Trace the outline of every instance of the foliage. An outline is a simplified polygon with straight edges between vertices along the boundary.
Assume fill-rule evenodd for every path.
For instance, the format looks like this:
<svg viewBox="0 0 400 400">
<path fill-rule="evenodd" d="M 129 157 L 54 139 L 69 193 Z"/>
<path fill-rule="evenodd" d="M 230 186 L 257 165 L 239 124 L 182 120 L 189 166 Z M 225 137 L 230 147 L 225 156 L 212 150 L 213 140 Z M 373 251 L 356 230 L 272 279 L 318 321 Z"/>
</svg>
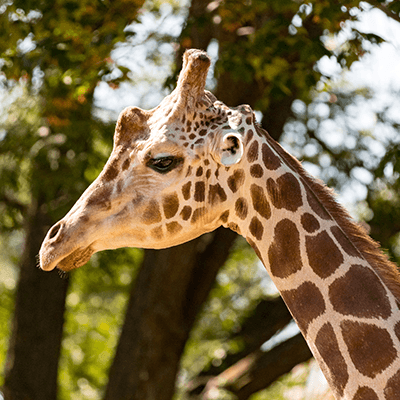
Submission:
<svg viewBox="0 0 400 400">
<path fill-rule="evenodd" d="M 30 174 L 28 181 L 32 183 L 39 182 L 46 187 L 42 201 L 59 210 L 61 203 L 70 205 L 72 200 L 87 184 L 82 173 L 89 167 L 99 166 L 102 162 L 96 162 L 95 147 L 96 135 L 99 139 L 106 137 L 109 144 L 111 131 L 98 124 L 91 116 L 91 112 L 94 89 L 102 76 L 106 79 L 114 65 L 109 56 L 116 42 L 124 38 L 124 29 L 129 19 L 133 19 L 141 2 L 119 1 L 108 4 L 96 0 L 83 2 L 73 1 L 47 2 L 21 2 L 5 3 L 2 7 L 0 17 L 0 56 L 2 60 L 2 73 L 9 80 L 3 80 L 5 86 L 15 85 L 14 81 L 20 81 L 26 91 L 24 107 L 26 117 L 9 114 L 9 122 L 5 127 L 5 136 L 1 142 L 3 154 L 7 153 L 13 162 L 2 172 L 7 184 L 2 187 L 0 199 L 4 198 L 4 191 L 18 192 L 15 165 L 22 162 L 21 158 L 30 159 Z M 112 84 L 127 77 L 122 73 Z M 68 193 L 61 189 L 64 185 L 69 188 Z M 55 177 L 65 177 L 65 183 Z M 57 212 L 58 217 L 67 209 Z M 35 118 L 34 125 L 28 118 Z M 31 193 L 35 198 L 38 193 Z"/>
<path fill-rule="evenodd" d="M 13 308 L 14 306 L 13 285 L 9 286 L 7 280 L 6 282 L 1 282 L 0 287 L 0 295 L 2 300 L 0 304 L 0 319 L 1 323 L 0 328 L 0 366 L 5 364 L 6 353 L 8 344 L 9 332 L 11 328 L 11 324 Z M 4 277 L 2 277 L 1 281 L 3 281 Z M 2 384 L 1 380 L 0 384 Z"/>
<path fill-rule="evenodd" d="M 327 385 L 320 384 L 324 382 L 318 382 L 318 378 L 315 373 L 319 368 L 314 359 L 312 361 L 300 364 L 293 369 L 290 374 L 288 374 L 279 379 L 266 389 L 259 392 L 252 396 L 250 400 L 266 400 L 270 399 L 279 400 L 307 399 L 318 400 L 332 400 L 334 399 L 332 394 L 327 394 Z"/>
<path fill-rule="evenodd" d="M 391 256 L 398 259 L 398 242 L 396 234 L 400 227 L 396 222 L 400 203 L 398 198 L 400 166 L 397 160 L 400 143 L 399 131 L 400 127 L 399 121 L 394 111 L 397 107 L 398 93 L 393 92 L 382 98 L 374 89 L 366 87 L 353 87 L 345 78 L 337 82 L 328 81 L 316 91 L 314 100 L 308 105 L 296 100 L 293 106 L 297 118 L 287 123 L 283 141 L 297 157 L 303 160 L 305 166 L 330 186 L 335 187 L 345 201 L 352 199 L 362 202 L 358 209 L 359 217 L 371 223 L 371 235 L 381 242 L 382 246 L 389 249 Z M 362 118 L 359 117 L 362 109 Z"/>
<path fill-rule="evenodd" d="M 261 283 L 266 274 L 264 268 L 260 266 L 253 251 L 241 237 L 236 243 L 229 260 L 219 273 L 214 287 L 210 294 L 210 297 L 198 318 L 197 322 L 187 346 L 187 351 L 182 363 L 181 382 L 183 386 L 195 376 L 204 368 L 211 364 L 219 365 L 229 352 L 238 352 L 241 348 L 241 343 L 231 338 L 232 332 L 236 332 L 240 327 L 241 323 L 265 294 Z"/>
<path fill-rule="evenodd" d="M 107 374 L 117 343 L 130 287 L 142 258 L 142 252 L 138 249 L 104 251 L 92 259 L 87 268 L 78 270 L 74 273 L 74 278 L 67 297 L 67 307 L 63 348 L 60 363 L 59 379 L 62 384 L 60 391 L 60 399 L 73 399 L 80 400 L 84 398 L 100 398 L 107 382 Z"/>
<path fill-rule="evenodd" d="M 27 230 L 37 230 L 36 236 L 41 237 L 49 226 L 66 213 L 77 198 L 100 171 L 111 149 L 114 126 L 95 119 L 92 113 L 94 90 L 102 79 L 114 87 L 126 78 L 127 69 L 116 67 L 110 55 L 116 43 L 126 38 L 125 27 L 133 21 L 143 1 L 123 0 L 108 2 L 92 0 L 86 1 L 17 1 L 0 3 L 0 79 L 3 110 L 1 115 L 0 144 L 0 231 L 2 235 L 2 248 L 15 248 L 16 237 L 24 237 Z M 2 338 L 7 338 L 9 324 L 2 322 L 9 320 L 14 289 L 14 284 L 6 284 L 10 279 L 14 282 L 18 271 L 15 267 L 21 262 L 24 252 L 33 253 L 29 249 L 31 243 L 19 240 L 16 257 L 10 259 L 7 265 L 10 277 L 2 274 L 1 297 L 5 299 L 1 310 L 2 324 Z M 32 226 L 31 215 L 40 213 L 45 216 L 44 226 Z M 4 365 L 5 339 L 1 343 L 1 360 Z M 74 329 L 80 324 L 69 321 Z M 71 290 L 75 293 L 80 291 L 73 286 Z M 116 306 L 123 307 L 120 299 Z M 109 260 L 103 256 L 103 264 Z M 64 366 L 63 379 L 67 372 Z M 33 258 L 31 268 L 36 264 Z"/>
<path fill-rule="evenodd" d="M 306 167 L 340 192 L 347 193 L 357 200 L 367 200 L 358 214 L 359 218 L 366 217 L 370 224 L 373 237 L 389 249 L 392 256 L 399 255 L 399 226 L 395 221 L 399 209 L 398 194 L 399 171 L 396 159 L 399 147 L 398 122 L 393 120 L 393 108 L 389 105 L 397 96 L 390 97 L 386 106 L 372 112 L 377 119 L 376 130 L 370 131 L 360 126 L 359 109 L 368 110 L 376 101 L 373 91 L 363 87 L 356 88 L 343 79 L 338 82 L 327 78 L 317 62 L 324 56 L 335 62 L 339 70 L 346 71 L 374 44 L 379 44 L 382 40 L 381 36 L 360 30 L 356 23 L 363 11 L 371 9 L 369 4 L 356 1 L 338 3 L 315 1 L 299 6 L 289 1 L 243 2 L 212 2 L 198 19 L 189 18 L 187 28 L 183 31 L 181 44 L 185 47 L 190 47 L 193 41 L 191 36 L 196 29 L 208 37 L 208 44 L 213 40 L 218 43 L 218 61 L 216 67 L 219 95 L 226 93 L 226 102 L 233 101 L 235 91 L 239 91 L 238 98 L 253 102 L 254 106 L 270 119 L 278 118 L 277 112 L 286 116 L 284 107 L 272 108 L 275 113 L 269 114 L 269 108 L 281 99 L 295 100 L 292 109 L 294 116 L 286 126 L 283 141 L 292 154 L 303 160 Z M 225 351 L 229 344 L 229 334 L 221 340 L 212 342 L 208 348 Z M 398 15 L 392 13 L 391 3 L 371 2 L 397 21 Z M 203 342 L 197 341 L 186 348 L 188 360 L 192 360 L 193 348 Z M 347 31 L 340 46 L 332 46 L 332 42 L 339 41 L 338 35 L 343 28 Z M 221 88 L 227 75 L 231 76 L 223 92 Z M 219 362 L 211 350 L 209 360 Z M 218 331 L 220 324 L 215 320 L 213 330 Z M 206 353 L 203 348 L 198 359 L 205 358 Z M 274 399 L 276 394 L 265 397 Z M 246 89 L 250 92 L 246 99 Z M 270 121 L 265 122 L 267 128 Z"/>
<path fill-rule="evenodd" d="M 75 0 L 43 1 L 16 1 L 3 3 L 1 10 L 0 55 L 4 64 L 2 69 L 8 78 L 18 80 L 22 77 L 34 84 L 40 69 L 42 73 L 46 90 L 57 87 L 61 78 L 70 93 L 70 99 L 61 98 L 67 102 L 57 109 L 66 111 L 73 106 L 72 98 L 84 103 L 87 92 L 91 93 L 100 76 L 107 76 L 113 68 L 110 52 L 114 45 L 124 37 L 124 29 L 136 16 L 137 10 L 144 2 L 139 0 L 121 0 L 116 2 L 92 0 L 80 1 Z M 125 71 L 121 71 L 123 79 Z"/>
<path fill-rule="evenodd" d="M 321 73 L 315 64 L 324 56 L 335 56 L 342 67 L 349 68 L 356 59 L 365 52 L 362 45 L 364 40 L 382 41 L 381 37 L 359 31 L 354 25 L 350 26 L 350 40 L 346 41 L 346 45 L 334 52 L 319 38 L 328 37 L 337 33 L 345 26 L 345 21 L 357 20 L 360 4 L 359 0 L 343 1 L 334 3 L 327 1 L 315 1 L 298 3 L 290 0 L 238 2 L 229 1 L 209 3 L 201 20 L 189 19 L 188 24 L 183 33 L 181 41 L 184 47 L 190 47 L 193 41 L 190 34 L 195 24 L 212 38 L 216 38 L 220 47 L 217 68 L 218 77 L 228 73 L 234 82 L 244 81 L 256 88 L 253 97 L 259 97 L 255 105 L 257 109 L 265 113 L 270 105 L 271 99 L 275 102 L 285 98 L 310 100 L 310 89 L 318 82 Z"/>
<path fill-rule="evenodd" d="M 133 30 L 124 28 L 134 17 L 142 1 L 106 1 L 46 0 L 41 2 L 23 1 L 5 2 L 0 8 L 0 48 L 1 82 L 10 99 L 1 120 L 0 137 L 0 231 L 2 235 L 0 251 L 14 252 L 6 264 L 17 265 L 29 209 L 35 204 L 48 216 L 48 226 L 66 213 L 78 196 L 99 173 L 111 149 L 112 126 L 93 117 L 94 91 L 101 80 L 114 88 L 131 76 L 126 66 L 118 65 L 110 56 L 112 49 Z M 210 37 L 219 43 L 219 58 L 216 70 L 217 79 L 228 73 L 235 82 L 244 81 L 257 87 L 261 95 L 255 94 L 257 108 L 264 112 L 278 99 L 298 100 L 292 105 L 296 119 L 287 124 L 285 142 L 296 155 L 314 168 L 329 185 L 344 188 L 349 179 L 370 185 L 364 197 L 367 201 L 364 209 L 375 234 L 394 256 L 400 257 L 399 226 L 393 223 L 400 210 L 399 192 L 400 156 L 398 136 L 378 137 L 375 131 L 361 130 L 352 124 L 349 117 L 356 101 L 368 102 L 373 93 L 361 88 L 348 90 L 344 85 L 326 81 L 316 92 L 309 91 L 322 77 L 316 62 L 326 55 L 336 58 L 341 68 L 349 68 L 356 59 L 365 52 L 365 41 L 380 42 L 379 36 L 351 29 L 350 40 L 333 51 L 326 42 L 341 30 L 346 20 L 356 20 L 360 1 L 312 1 L 305 4 L 287 0 L 240 2 L 228 1 L 207 3 L 207 13 L 195 20 L 190 16 L 180 41 L 182 47 L 190 47 L 193 42 L 188 33 L 194 22 L 212 28 Z M 67 310 L 59 379 L 61 383 L 60 399 L 99 398 L 107 380 L 107 372 L 119 334 L 120 324 L 130 287 L 142 254 L 135 249 L 100 253 L 89 266 L 73 273 L 67 300 Z M 184 385 L 206 367 L 220 363 L 227 354 L 241 351 L 242 344 L 232 336 L 263 295 L 259 282 L 261 278 L 253 252 L 240 240 L 230 260 L 220 274 L 211 296 L 199 318 L 182 361 L 180 396 L 185 397 Z M 9 324 L 2 323 L 11 319 L 15 277 L 10 281 L 0 275 L 3 283 L 0 287 L 1 302 L 0 363 L 4 363 Z M 163 64 L 160 42 L 177 41 L 175 37 L 153 33 L 146 39 L 152 42 L 153 61 Z M 347 121 L 342 128 L 349 134 L 339 142 L 333 142 L 326 129 L 329 123 Z M 375 111 L 376 120 L 398 132 L 398 121 L 391 120 L 388 108 Z M 270 392 L 257 394 L 255 398 L 278 398 L 284 394 L 279 382 Z M 396 11 L 397 3 L 371 2 L 389 12 Z M 162 15 L 162 2 L 155 2 L 151 7 L 156 16 Z M 371 156 L 371 148 L 383 150 Z M 173 2 L 172 12 L 177 12 L 177 5 Z"/>
</svg>

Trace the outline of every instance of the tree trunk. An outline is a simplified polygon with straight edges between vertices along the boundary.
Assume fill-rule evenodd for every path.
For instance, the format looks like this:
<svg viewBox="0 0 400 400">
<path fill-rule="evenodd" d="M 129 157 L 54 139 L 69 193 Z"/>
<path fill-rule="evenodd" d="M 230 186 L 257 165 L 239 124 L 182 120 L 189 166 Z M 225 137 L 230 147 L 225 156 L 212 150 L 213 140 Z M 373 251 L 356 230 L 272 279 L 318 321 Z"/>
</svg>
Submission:
<svg viewBox="0 0 400 400">
<path fill-rule="evenodd" d="M 246 369 L 233 378 L 231 387 L 227 385 L 230 390 L 236 395 L 238 400 L 246 400 L 253 394 L 269 386 L 277 379 L 281 376 L 291 371 L 294 366 L 311 358 L 312 354 L 305 340 L 301 334 L 297 334 L 296 336 L 282 343 L 268 352 L 264 353 L 260 351 L 255 352 L 253 358 L 249 357 L 250 361 L 247 369 Z"/>
<path fill-rule="evenodd" d="M 104 400 L 170 400 L 174 393 L 176 376 L 184 347 L 196 317 L 211 288 L 217 272 L 227 258 L 235 234 L 225 230 L 218 230 L 211 242 L 206 245 L 207 236 L 174 248 L 159 251 L 147 250 L 143 264 L 133 287 L 115 357 L 109 373 L 109 380 Z M 221 33 L 212 21 L 212 15 L 207 11 L 208 0 L 192 0 L 186 27 L 181 37 L 181 52 L 178 56 L 177 63 L 179 69 L 182 54 L 186 47 L 207 48 L 212 38 L 218 37 Z M 232 82 L 227 73 L 219 77 L 216 95 L 229 105 L 236 105 L 244 102 L 253 105 L 262 95 L 260 88 L 245 82 Z M 290 113 L 291 99 L 278 106 L 281 117 L 274 130 L 275 139 L 280 137 L 284 122 Z"/>
<path fill-rule="evenodd" d="M 146 250 L 144 261 L 132 290 L 124 324 L 114 360 L 110 370 L 109 381 L 104 400 L 170 400 L 174 393 L 176 376 L 182 353 L 197 314 L 208 295 L 220 267 L 228 257 L 231 246 L 237 235 L 231 231 L 221 228 L 214 233 L 206 235 L 188 243 L 161 251 Z"/>
<path fill-rule="evenodd" d="M 57 396 L 57 374 L 62 335 L 62 329 L 64 320 L 65 298 L 69 280 L 60 278 L 55 270 L 50 273 L 41 271 L 36 265 L 36 258 L 48 224 L 47 218 L 40 210 L 40 204 L 32 204 L 26 224 L 26 242 L 20 265 L 20 276 L 18 282 L 12 331 L 7 357 L 5 371 L 5 383 L 3 389 L 5 400 L 55 400 Z"/>
<path fill-rule="evenodd" d="M 261 345 L 268 341 L 273 336 L 285 327 L 293 318 L 281 297 L 270 299 L 266 299 L 261 301 L 249 317 L 243 321 L 239 332 L 232 334 L 227 341 L 234 340 L 241 341 L 243 349 L 236 353 L 228 354 L 219 366 L 209 365 L 192 381 L 190 385 L 193 389 L 190 390 L 190 395 L 200 394 L 210 381 L 241 360 L 259 349 Z"/>
</svg>

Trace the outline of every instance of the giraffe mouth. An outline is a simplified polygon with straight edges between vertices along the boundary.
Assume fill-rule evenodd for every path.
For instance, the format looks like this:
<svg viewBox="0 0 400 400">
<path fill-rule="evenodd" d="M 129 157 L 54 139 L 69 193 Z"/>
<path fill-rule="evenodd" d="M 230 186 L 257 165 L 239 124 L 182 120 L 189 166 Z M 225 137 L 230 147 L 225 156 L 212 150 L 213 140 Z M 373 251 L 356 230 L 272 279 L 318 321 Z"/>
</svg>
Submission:
<svg viewBox="0 0 400 400">
<path fill-rule="evenodd" d="M 45 271 L 50 271 L 56 268 L 64 272 L 67 272 L 80 267 L 88 262 L 91 257 L 95 252 L 95 251 L 91 245 L 85 248 L 80 248 L 76 249 L 64 257 L 54 261 L 54 257 L 49 256 L 48 252 L 41 251 L 39 255 L 41 269 Z"/>
<path fill-rule="evenodd" d="M 90 245 L 86 248 L 79 248 L 75 250 L 63 259 L 57 264 L 56 268 L 62 271 L 67 272 L 80 267 L 88 262 L 91 257 L 95 251 L 94 251 Z"/>
</svg>

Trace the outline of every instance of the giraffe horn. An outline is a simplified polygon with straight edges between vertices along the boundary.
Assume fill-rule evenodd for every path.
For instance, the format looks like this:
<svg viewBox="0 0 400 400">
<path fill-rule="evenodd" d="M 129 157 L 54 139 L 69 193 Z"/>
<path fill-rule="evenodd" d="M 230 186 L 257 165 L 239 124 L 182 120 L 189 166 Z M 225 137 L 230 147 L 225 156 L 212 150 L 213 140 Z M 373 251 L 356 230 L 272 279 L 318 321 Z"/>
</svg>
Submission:
<svg viewBox="0 0 400 400">
<path fill-rule="evenodd" d="M 180 102 L 188 108 L 195 106 L 196 102 L 204 93 L 207 74 L 211 61 L 206 52 L 196 49 L 190 49 L 185 52 L 183 58 L 183 66 L 178 79 L 176 90 L 180 98 Z"/>
</svg>

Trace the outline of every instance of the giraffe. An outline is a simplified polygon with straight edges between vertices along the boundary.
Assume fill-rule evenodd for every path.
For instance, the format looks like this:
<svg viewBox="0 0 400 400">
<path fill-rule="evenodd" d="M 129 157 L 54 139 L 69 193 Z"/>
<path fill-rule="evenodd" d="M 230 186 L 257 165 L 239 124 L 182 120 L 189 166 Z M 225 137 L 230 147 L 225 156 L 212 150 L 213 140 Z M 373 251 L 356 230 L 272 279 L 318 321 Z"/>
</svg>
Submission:
<svg viewBox="0 0 400 400">
<path fill-rule="evenodd" d="M 290 155 L 257 124 L 252 109 L 246 105 L 232 108 L 217 100 L 213 94 L 204 89 L 210 59 L 204 51 L 193 49 L 185 52 L 182 69 L 175 90 L 154 109 L 147 111 L 134 107 L 127 108 L 120 115 L 116 125 L 113 150 L 102 172 L 77 201 L 67 215 L 49 230 L 40 250 L 40 266 L 45 272 L 57 268 L 65 272 L 83 266 L 96 251 L 123 247 L 164 248 L 185 242 L 222 225 L 244 236 L 263 263 L 291 312 L 331 387 L 336 398 L 350 400 L 394 400 L 400 398 L 400 279 L 396 268 L 381 252 L 378 247 L 335 200 L 333 193 L 320 182 L 307 174 L 298 161 Z"/>
</svg>

